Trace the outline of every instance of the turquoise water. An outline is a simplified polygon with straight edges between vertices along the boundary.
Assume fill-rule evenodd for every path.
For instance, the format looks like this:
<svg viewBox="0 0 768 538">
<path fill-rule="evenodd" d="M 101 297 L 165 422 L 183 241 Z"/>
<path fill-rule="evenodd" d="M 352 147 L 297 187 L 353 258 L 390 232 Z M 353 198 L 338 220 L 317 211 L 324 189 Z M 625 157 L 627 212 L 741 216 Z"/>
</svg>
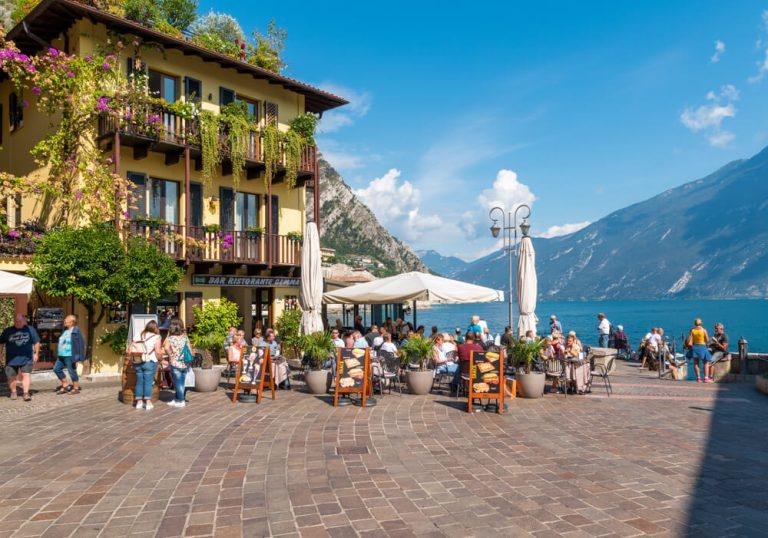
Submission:
<svg viewBox="0 0 768 538">
<path fill-rule="evenodd" d="M 540 302 L 536 311 L 540 319 L 539 330 L 548 330 L 549 315 L 555 314 L 561 322 L 565 331 L 575 330 L 583 341 L 591 345 L 597 345 L 596 328 L 596 313 L 604 312 L 613 325 L 623 325 L 633 349 L 652 326 L 664 327 L 666 336 L 675 337 L 679 346 L 681 333 L 687 333 L 695 317 L 701 317 L 710 335 L 715 322 L 722 322 L 730 338 L 732 351 L 736 351 L 738 339 L 742 336 L 748 340 L 750 351 L 768 352 L 768 300 L 694 300 L 690 301 L 613 301 L 591 302 Z M 487 321 L 493 333 L 501 332 L 507 324 L 507 303 L 485 303 L 460 305 L 436 305 L 428 310 L 420 310 L 417 315 L 418 324 L 427 327 L 427 333 L 432 325 L 437 325 L 444 332 L 451 332 L 457 327 L 466 328 L 472 315 L 477 314 Z"/>
</svg>

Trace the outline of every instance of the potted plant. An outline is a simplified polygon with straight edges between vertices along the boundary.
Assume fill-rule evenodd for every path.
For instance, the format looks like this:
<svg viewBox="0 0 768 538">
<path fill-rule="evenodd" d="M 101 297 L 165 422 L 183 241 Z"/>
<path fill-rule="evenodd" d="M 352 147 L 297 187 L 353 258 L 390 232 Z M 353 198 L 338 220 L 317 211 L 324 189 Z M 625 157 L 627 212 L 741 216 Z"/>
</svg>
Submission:
<svg viewBox="0 0 768 538">
<path fill-rule="evenodd" d="M 523 340 L 513 340 L 508 347 L 508 352 L 514 363 L 517 368 L 516 378 L 521 387 L 525 398 L 539 398 L 543 396 L 546 379 L 545 372 L 532 371 L 532 365 L 535 359 L 539 356 L 544 344 L 544 339 L 532 342 L 527 342 Z"/>
<path fill-rule="evenodd" d="M 195 378 L 195 383 L 194 390 L 197 392 L 211 392 L 217 390 L 224 365 L 213 365 L 213 358 L 215 355 L 218 360 L 218 353 L 222 346 L 222 342 L 215 333 L 209 333 L 203 335 L 193 334 L 194 345 L 202 356 L 202 360 L 194 362 L 191 366 L 194 372 Z"/>
<path fill-rule="evenodd" d="M 206 302 L 202 307 L 193 306 L 193 314 L 195 322 L 195 329 L 191 336 L 192 343 L 204 357 L 201 366 L 193 366 L 195 377 L 195 390 L 201 392 L 209 392 L 217 389 L 224 365 L 213 365 L 217 362 L 228 332 L 229 327 L 238 327 L 242 320 L 238 313 L 238 304 L 224 299 Z"/>
<path fill-rule="evenodd" d="M 219 224 L 207 224 L 203 226 L 203 230 L 207 233 L 212 234 L 216 234 L 220 232 L 221 228 Z"/>
<path fill-rule="evenodd" d="M 401 358 L 401 363 L 404 368 L 409 368 L 406 372 L 406 384 L 410 393 L 417 395 L 425 395 L 429 393 L 433 384 L 434 372 L 426 368 L 432 352 L 433 342 L 429 339 L 417 334 L 411 338 L 400 348 Z"/>
<path fill-rule="evenodd" d="M 336 349 L 332 336 L 329 332 L 321 331 L 301 336 L 301 346 L 308 363 L 309 368 L 304 375 L 308 390 L 312 394 L 325 394 L 329 387 L 331 375 L 329 371 L 322 369 L 322 365 L 328 358 L 332 356 Z"/>
<path fill-rule="evenodd" d="M 246 237 L 253 239 L 259 239 L 264 232 L 264 228 L 260 226 L 249 226 L 246 231 Z"/>
<path fill-rule="evenodd" d="M 303 234 L 297 231 L 287 232 L 286 236 L 290 241 L 299 242 L 299 243 L 303 241 Z"/>
</svg>

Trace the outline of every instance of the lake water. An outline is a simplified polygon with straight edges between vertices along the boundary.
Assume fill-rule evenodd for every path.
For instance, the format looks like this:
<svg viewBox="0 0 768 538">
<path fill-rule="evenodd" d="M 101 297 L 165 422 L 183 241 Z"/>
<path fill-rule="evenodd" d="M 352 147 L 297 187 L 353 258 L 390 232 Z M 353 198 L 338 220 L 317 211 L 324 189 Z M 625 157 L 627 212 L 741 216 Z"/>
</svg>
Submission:
<svg viewBox="0 0 768 538">
<path fill-rule="evenodd" d="M 549 331 L 549 315 L 556 314 L 566 332 L 573 329 L 586 344 L 597 346 L 596 313 L 604 312 L 613 325 L 623 325 L 634 349 L 651 327 L 663 327 L 666 336 L 675 337 L 679 346 L 681 333 L 687 333 L 695 317 L 701 317 L 711 335 L 714 322 L 723 322 L 731 342 L 731 351 L 736 351 L 739 338 L 743 336 L 748 340 L 750 352 L 768 352 L 768 300 L 692 300 L 688 301 L 613 301 L 591 302 L 541 302 L 537 307 L 537 314 L 540 319 L 538 332 Z M 431 325 L 437 325 L 442 332 L 453 332 L 456 327 L 466 328 L 472 315 L 476 314 L 485 319 L 494 334 L 502 332 L 507 322 L 507 303 L 485 303 L 458 305 L 435 305 L 431 309 L 419 310 L 417 314 L 417 324 L 426 326 L 428 334 Z"/>
</svg>

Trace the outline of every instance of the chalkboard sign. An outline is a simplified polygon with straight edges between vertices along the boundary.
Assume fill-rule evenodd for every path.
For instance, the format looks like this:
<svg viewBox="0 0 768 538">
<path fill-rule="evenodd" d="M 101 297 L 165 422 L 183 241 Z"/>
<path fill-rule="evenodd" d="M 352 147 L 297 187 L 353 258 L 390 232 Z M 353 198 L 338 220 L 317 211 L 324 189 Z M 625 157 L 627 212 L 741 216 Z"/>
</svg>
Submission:
<svg viewBox="0 0 768 538">
<path fill-rule="evenodd" d="M 244 346 L 237 365 L 232 402 L 236 403 L 240 391 L 256 391 L 257 403 L 261 402 L 264 389 L 267 386 L 271 389 L 272 399 L 276 399 L 275 387 L 272 372 L 272 364 L 269 347 Z"/>
<path fill-rule="evenodd" d="M 337 367 L 335 381 L 334 402 L 334 406 L 338 406 L 338 401 L 340 394 L 346 394 L 357 393 L 361 394 L 361 406 L 365 407 L 367 394 L 369 389 L 370 379 L 370 349 L 338 349 L 337 356 Z"/>
<path fill-rule="evenodd" d="M 477 398 L 497 400 L 499 413 L 503 413 L 504 387 L 504 365 L 505 361 L 503 348 L 500 352 L 484 351 L 472 351 L 470 355 L 468 391 L 468 412 L 473 412 L 473 400 Z"/>
</svg>

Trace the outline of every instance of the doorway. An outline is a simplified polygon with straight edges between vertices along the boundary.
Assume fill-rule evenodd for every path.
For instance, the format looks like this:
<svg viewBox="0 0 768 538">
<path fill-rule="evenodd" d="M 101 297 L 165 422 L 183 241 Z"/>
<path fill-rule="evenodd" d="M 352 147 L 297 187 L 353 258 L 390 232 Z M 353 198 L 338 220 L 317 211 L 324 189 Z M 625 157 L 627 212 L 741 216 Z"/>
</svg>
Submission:
<svg viewBox="0 0 768 538">
<path fill-rule="evenodd" d="M 272 307 L 274 295 L 274 290 L 271 288 L 255 288 L 253 292 L 252 312 L 254 328 L 260 328 L 263 332 L 266 328 L 273 327 L 273 312 Z"/>
</svg>

